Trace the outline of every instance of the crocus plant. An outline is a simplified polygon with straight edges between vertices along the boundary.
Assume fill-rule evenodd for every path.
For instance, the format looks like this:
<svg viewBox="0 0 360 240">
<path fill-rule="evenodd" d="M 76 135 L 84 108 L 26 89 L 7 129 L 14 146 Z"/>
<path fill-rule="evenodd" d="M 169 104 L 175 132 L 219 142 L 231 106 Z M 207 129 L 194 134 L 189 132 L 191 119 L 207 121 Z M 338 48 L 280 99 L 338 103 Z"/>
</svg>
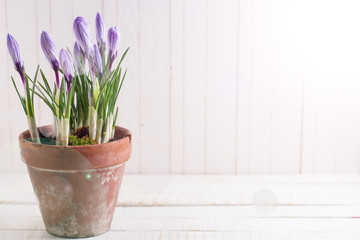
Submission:
<svg viewBox="0 0 360 240">
<path fill-rule="evenodd" d="M 45 31 L 41 32 L 40 43 L 45 56 L 54 72 L 55 80 L 53 88 L 42 70 L 38 66 L 33 80 L 26 74 L 24 65 L 21 59 L 19 45 L 9 33 L 7 37 L 7 45 L 10 56 L 14 64 L 15 70 L 19 73 L 24 89 L 24 95 L 21 95 L 13 78 L 12 81 L 27 116 L 28 125 L 32 141 L 40 143 L 34 112 L 34 95 L 42 99 L 52 112 L 54 117 L 53 126 L 53 135 L 58 145 L 68 145 L 70 136 L 82 128 L 88 129 L 88 136 L 92 142 L 105 143 L 114 138 L 115 126 L 118 113 L 116 102 L 126 74 L 122 69 L 121 64 L 129 49 L 124 52 L 116 67 L 112 68 L 117 55 L 120 38 L 119 30 L 115 27 L 111 27 L 108 31 L 107 42 L 106 41 L 105 27 L 101 16 L 98 12 L 95 20 L 96 32 L 96 44 L 92 40 L 89 25 L 83 17 L 77 17 L 74 21 L 73 28 L 76 40 L 72 55 L 69 49 L 61 49 L 58 57 L 56 46 L 50 34 Z M 37 81 L 38 74 L 42 77 L 42 82 Z"/>
</svg>

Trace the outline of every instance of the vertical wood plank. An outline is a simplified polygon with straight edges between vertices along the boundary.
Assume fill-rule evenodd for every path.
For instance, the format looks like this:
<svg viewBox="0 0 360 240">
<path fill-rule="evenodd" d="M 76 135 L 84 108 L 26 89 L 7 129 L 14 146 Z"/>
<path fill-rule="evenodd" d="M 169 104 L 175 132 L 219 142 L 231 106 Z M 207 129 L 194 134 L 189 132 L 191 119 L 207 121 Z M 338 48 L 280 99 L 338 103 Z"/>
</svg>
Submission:
<svg viewBox="0 0 360 240">
<path fill-rule="evenodd" d="M 170 0 L 170 43 L 170 97 L 171 95 L 170 104 L 170 144 L 170 173 L 184 173 L 184 157 L 183 159 L 184 147 L 183 145 L 184 141 L 184 127 L 183 129 L 184 121 L 184 105 L 183 107 L 184 99 L 184 23 L 184 1 L 178 0 Z"/>
<path fill-rule="evenodd" d="M 197 1 L 185 0 L 184 17 L 184 97 L 184 173 L 205 173 L 205 95 L 207 52 L 206 53 L 207 35 L 207 0 L 201 0 Z"/>
<path fill-rule="evenodd" d="M 330 74 L 326 74 L 322 73 L 317 79 L 317 98 L 316 135 L 315 150 L 314 169 L 315 173 L 334 173 L 335 169 L 335 164 L 337 156 L 337 123 L 338 99 L 337 94 L 338 84 L 335 77 Z M 321 87 L 326 83 L 326 87 Z"/>
<path fill-rule="evenodd" d="M 103 12 L 102 16 L 105 23 L 105 26 L 107 30 L 111 26 L 116 25 L 118 18 L 118 13 L 117 15 L 118 7 L 118 1 L 116 0 L 102 0 L 102 7 Z M 107 32 L 106 33 L 107 35 Z"/>
<path fill-rule="evenodd" d="M 50 0 L 50 7 L 51 21 L 50 32 L 55 42 L 58 52 L 59 53 L 62 48 L 66 49 L 67 47 L 72 50 L 74 45 L 74 41 L 75 39 L 73 31 L 73 22 L 74 18 L 73 9 L 73 2 L 76 1 L 68 0 L 60 1 Z M 51 67 L 48 65 L 49 69 Z M 56 79 L 53 77 L 54 81 Z"/>
<path fill-rule="evenodd" d="M 359 94 L 360 90 L 360 84 L 358 80 L 360 77 L 360 72 L 356 72 L 353 76 L 350 76 L 341 78 L 342 85 L 339 87 L 338 92 L 339 95 L 338 100 L 339 101 L 337 106 L 332 106 L 337 108 L 337 128 L 335 129 L 336 143 L 336 157 L 334 165 L 334 173 L 360 173 L 360 165 L 359 156 L 360 152 L 359 148 L 360 144 L 360 125 L 358 124 L 360 121 L 360 107 L 359 109 L 360 98 Z M 355 53 L 360 54 L 359 48 Z"/>
<path fill-rule="evenodd" d="M 302 76 L 303 76 L 304 92 L 303 107 L 303 111 L 302 148 L 302 152 L 300 161 L 301 173 L 315 173 L 315 168 L 314 168 L 316 148 L 316 142 L 317 134 L 316 136 L 317 122 L 317 102 L 316 91 L 313 86 L 313 83 L 316 79 L 311 78 L 307 72 L 305 68 L 304 68 Z"/>
<path fill-rule="evenodd" d="M 126 172 L 133 173 L 139 173 L 140 169 L 140 153 L 139 120 L 140 103 L 139 96 L 140 67 L 139 50 L 139 1 L 121 1 L 109 7 L 106 0 L 104 5 L 105 9 L 117 7 L 116 12 L 116 22 L 111 25 L 107 25 L 110 27 L 115 25 L 118 26 L 121 34 L 121 40 L 120 44 L 119 55 L 122 54 L 130 45 L 130 49 L 126 58 L 123 63 L 123 67 L 128 69 L 127 75 L 118 100 L 119 109 L 118 120 L 117 119 L 118 125 L 128 128 L 133 133 L 132 142 L 133 148 L 132 156 L 128 163 Z"/>
<path fill-rule="evenodd" d="M 272 69 L 271 75 L 267 76 L 271 79 L 273 85 L 272 90 L 272 97 L 271 142 L 271 158 L 270 173 L 298 173 L 300 169 L 300 152 L 301 130 L 302 88 L 302 64 L 299 64 L 299 60 L 296 56 L 296 46 L 292 44 L 291 34 L 287 20 L 292 13 L 287 6 L 292 4 L 284 0 L 278 0 L 267 6 L 269 7 L 266 17 L 266 23 L 267 29 L 264 31 L 273 33 L 266 39 L 267 48 L 268 64 Z"/>
<path fill-rule="evenodd" d="M 35 42 L 37 38 L 36 31 L 35 0 L 26 1 L 26 2 L 18 0 L 12 1 L 6 0 L 6 11 L 8 32 L 12 34 L 17 41 L 19 45 L 26 72 L 29 76 L 33 77 L 36 70 L 36 57 L 37 55 Z M 18 144 L 17 137 L 22 131 L 28 129 L 27 124 L 26 116 L 22 108 L 21 104 L 15 91 L 12 88 L 10 92 L 10 104 L 11 126 L 10 124 L 11 131 L 12 149 L 14 157 L 13 166 L 13 171 L 25 171 L 25 165 L 21 162 Z M 19 75 L 13 68 L 11 60 L 9 59 L 9 65 L 10 73 L 14 78 L 19 87 L 19 91 L 23 92 L 22 84 Z M 19 16 L 21 16 L 23 23 L 19 23 Z"/>
<path fill-rule="evenodd" d="M 49 81 L 52 82 L 54 81 L 54 73 L 44 55 L 41 47 L 40 38 L 42 31 L 46 31 L 50 33 L 51 28 L 50 19 L 51 19 L 50 12 L 50 1 L 46 0 L 36 0 L 36 43 L 36 47 L 37 55 L 36 60 L 40 67 L 43 71 Z M 53 121 L 53 116 L 51 111 L 45 103 L 41 99 L 37 98 L 38 102 L 39 117 L 37 123 L 39 126 L 46 125 L 51 125 Z M 41 74 L 40 76 L 39 74 L 38 81 L 42 82 Z"/>
<path fill-rule="evenodd" d="M 250 173 L 266 173 L 270 172 L 271 158 L 271 143 L 272 137 L 271 133 L 272 107 L 273 106 L 272 101 L 273 83 L 271 77 L 273 75 L 272 68 L 268 63 L 271 62 L 271 58 L 268 53 L 271 49 L 267 43 L 271 34 L 266 29 L 271 26 L 267 22 L 268 20 L 267 15 L 269 14 L 267 10 L 270 3 L 261 0 L 253 2 L 252 19 L 253 38 L 251 74 L 252 87 L 251 90 L 251 124 L 250 133 L 251 131 L 250 142 L 251 160 L 249 168 Z"/>
<path fill-rule="evenodd" d="M 206 97 L 207 101 L 206 110 L 206 145 L 206 173 L 235 173 L 235 148 L 236 134 L 235 130 L 236 122 L 236 103 L 237 61 L 237 40 L 238 18 L 237 20 L 238 8 L 237 1 L 230 1 L 222 2 L 214 0 L 208 0 L 208 55 L 207 78 Z"/>
<path fill-rule="evenodd" d="M 359 58 L 350 55 L 357 49 L 356 39 L 360 38 L 350 30 L 353 22 L 358 21 L 350 16 L 358 16 L 353 9 L 359 8 L 352 2 L 347 2 L 342 5 L 334 3 L 330 3 L 325 6 L 319 2 L 313 2 L 311 8 L 306 7 L 309 2 L 305 5 L 298 3 L 294 5 L 293 28 L 298 30 L 298 35 L 293 39 L 299 43 L 298 54 L 305 59 L 304 64 L 304 116 L 302 173 L 332 173 L 340 166 L 335 166 L 338 161 L 339 128 L 339 89 L 346 76 L 349 76 L 355 67 L 354 62 Z M 333 18 L 334 13 L 339 14 L 345 13 L 342 18 L 336 19 Z M 305 14 L 308 16 L 305 20 L 294 20 Z M 318 14 L 322 10 L 321 19 Z M 318 30 L 321 27 L 323 29 L 320 33 Z"/>
<path fill-rule="evenodd" d="M 0 171 L 3 172 L 11 171 L 12 165 L 12 150 L 11 141 L 12 137 L 11 126 L 12 122 L 11 120 L 11 116 L 9 113 L 11 108 L 10 99 L 10 92 L 14 91 L 9 74 L 8 67 L 10 59 L 6 47 L 7 46 L 6 39 L 7 33 L 6 4 L 5 0 L 0 0 L 0 45 L 3 50 L 0 56 L 0 89 L 2 89 L 2 94 L 0 94 L 0 100 L 2 104 L 4 113 L 0 119 L 0 131 L 1 135 L 0 144 L 0 156 L 2 156 L 2 160 L 0 162 Z"/>
<path fill-rule="evenodd" d="M 251 123 L 250 119 L 251 113 L 251 87 L 252 41 L 252 24 L 251 20 L 252 16 L 252 0 L 243 0 L 239 2 L 239 14 L 238 19 L 239 23 L 238 34 L 238 43 L 239 47 L 238 54 L 238 71 L 237 116 L 237 168 L 237 173 L 249 173 L 250 159 L 251 159 L 250 136 Z"/>
<path fill-rule="evenodd" d="M 338 68 L 332 68 L 338 77 L 336 79 L 337 83 L 336 96 L 332 96 L 338 98 L 337 106 L 333 106 L 336 110 L 336 126 L 334 135 L 336 136 L 335 142 L 336 148 L 334 168 L 335 173 L 360 173 L 360 163 L 359 159 L 360 153 L 360 107 L 359 109 L 360 97 L 359 93 L 360 91 L 360 70 L 358 66 L 360 65 L 360 45 L 358 44 L 360 40 L 360 33 L 352 30 L 360 20 L 358 12 L 360 6 L 359 2 L 346 1 L 339 7 L 335 4 L 334 9 L 341 13 L 346 13 L 339 22 L 332 19 L 331 24 L 337 23 L 335 30 L 342 34 L 335 34 L 331 31 L 332 34 L 335 38 L 336 43 L 341 43 L 333 50 L 330 45 L 329 50 L 336 54 L 333 59 L 334 65 Z"/>
<path fill-rule="evenodd" d="M 140 0 L 140 51 L 140 112 L 141 165 L 140 172 L 145 173 L 149 172 L 168 173 L 169 171 L 169 108 L 169 42 L 169 2 L 157 0 L 152 2 Z"/>
</svg>

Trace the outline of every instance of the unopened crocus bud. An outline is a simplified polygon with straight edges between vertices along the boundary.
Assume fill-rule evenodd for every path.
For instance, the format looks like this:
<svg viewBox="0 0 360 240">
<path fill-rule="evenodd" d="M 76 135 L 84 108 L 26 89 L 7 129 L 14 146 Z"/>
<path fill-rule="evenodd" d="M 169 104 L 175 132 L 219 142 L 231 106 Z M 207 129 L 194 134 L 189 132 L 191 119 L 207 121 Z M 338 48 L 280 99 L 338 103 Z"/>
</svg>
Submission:
<svg viewBox="0 0 360 240">
<path fill-rule="evenodd" d="M 60 65 L 64 75 L 66 83 L 67 83 L 67 89 L 68 93 L 69 93 L 72 81 L 74 76 L 74 72 L 73 61 L 69 52 L 63 49 L 61 49 L 60 54 Z"/>
<path fill-rule="evenodd" d="M 21 58 L 19 46 L 15 39 L 14 39 L 12 35 L 8 34 L 7 37 L 7 45 L 8 51 L 13 62 L 15 70 L 20 74 L 24 87 L 26 86 L 25 76 L 24 71 L 24 66 Z"/>
<path fill-rule="evenodd" d="M 86 60 L 85 55 L 77 43 L 78 42 L 75 42 L 74 47 L 73 53 L 74 55 L 75 61 L 77 68 L 78 72 L 81 73 L 83 68 L 84 71 L 84 68 Z"/>
<path fill-rule="evenodd" d="M 102 78 L 103 71 L 102 64 L 102 59 L 101 54 L 97 45 L 95 43 L 94 48 L 94 65 L 99 76 L 99 80 L 103 79 Z"/>
<path fill-rule="evenodd" d="M 98 13 L 97 12 L 95 24 L 96 28 L 96 37 L 98 46 L 101 52 L 105 51 L 106 47 L 106 42 L 105 44 L 106 39 L 105 34 L 105 28 L 103 20 L 100 14 Z"/>
<path fill-rule="evenodd" d="M 113 27 L 109 29 L 108 34 L 108 40 L 109 52 L 108 56 L 110 61 L 109 68 L 109 73 L 111 70 L 111 66 L 117 55 L 117 50 L 119 45 L 120 39 L 120 34 L 117 28 L 115 27 Z"/>
<path fill-rule="evenodd" d="M 83 17 L 77 17 L 74 21 L 73 28 L 76 40 L 76 41 L 79 45 L 80 49 L 83 51 L 87 58 L 92 57 L 93 51 L 93 43 L 90 34 L 90 29 L 87 23 Z"/>
<path fill-rule="evenodd" d="M 59 62 L 56 56 L 57 56 L 57 53 L 55 44 L 50 34 L 44 31 L 43 31 L 41 35 L 41 39 L 40 40 L 42 49 L 46 58 L 49 62 L 51 66 L 55 73 L 56 79 L 56 85 L 58 89 L 60 85 L 59 78 L 59 71 L 58 73 L 59 67 Z"/>
</svg>

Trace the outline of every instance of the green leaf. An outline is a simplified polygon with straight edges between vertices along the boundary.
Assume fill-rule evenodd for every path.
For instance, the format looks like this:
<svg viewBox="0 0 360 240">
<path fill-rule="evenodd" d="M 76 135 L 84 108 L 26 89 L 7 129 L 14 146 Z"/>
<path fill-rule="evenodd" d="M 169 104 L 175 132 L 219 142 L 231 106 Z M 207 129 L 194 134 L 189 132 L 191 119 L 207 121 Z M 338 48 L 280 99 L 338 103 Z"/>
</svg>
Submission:
<svg viewBox="0 0 360 240">
<path fill-rule="evenodd" d="M 113 124 L 113 129 L 115 127 L 118 114 L 118 108 L 117 106 L 116 111 Z"/>
<path fill-rule="evenodd" d="M 32 104 L 31 98 L 29 84 L 29 79 L 28 81 L 29 77 L 26 75 L 25 74 L 26 86 L 26 102 L 28 111 L 28 115 L 33 118 L 35 118 L 34 113 L 33 102 Z"/>
<path fill-rule="evenodd" d="M 38 93 L 37 92 L 33 92 L 33 93 L 43 100 L 46 105 L 48 105 L 49 109 L 50 108 L 54 115 L 56 115 L 56 111 L 54 105 L 53 105 L 45 98 Z"/>
<path fill-rule="evenodd" d="M 75 90 L 75 86 L 73 83 L 70 88 L 69 96 L 68 97 L 67 102 L 67 106 L 66 111 L 67 109 L 66 116 L 64 117 L 69 118 L 70 118 L 71 103 L 72 103 L 74 95 Z"/>
<path fill-rule="evenodd" d="M 43 81 L 45 84 L 47 91 L 47 92 L 51 93 L 52 92 L 47 80 L 42 70 L 40 68 L 40 72 L 42 76 Z M 57 88 L 55 87 L 54 87 L 55 89 Z"/>
<path fill-rule="evenodd" d="M 119 65 L 121 64 L 123 60 L 126 56 L 130 48 L 131 47 L 128 47 L 123 54 L 120 60 Z"/>
<path fill-rule="evenodd" d="M 64 79 L 62 79 L 60 89 L 59 105 L 59 116 L 60 116 L 64 117 L 63 112 L 64 114 L 64 93 L 65 95 L 64 91 L 64 87 L 65 83 Z"/>
<path fill-rule="evenodd" d="M 17 94 L 22 105 L 25 113 L 27 116 L 27 111 L 25 103 L 26 105 L 26 101 L 24 104 L 24 99 L 20 94 L 18 90 L 17 86 L 12 76 L 11 75 L 11 79 Z"/>
<path fill-rule="evenodd" d="M 38 72 L 39 70 L 39 66 L 38 64 L 34 78 L 32 89 L 32 96 L 31 97 L 33 103 L 34 93 L 34 89 L 36 84 Z"/>
</svg>

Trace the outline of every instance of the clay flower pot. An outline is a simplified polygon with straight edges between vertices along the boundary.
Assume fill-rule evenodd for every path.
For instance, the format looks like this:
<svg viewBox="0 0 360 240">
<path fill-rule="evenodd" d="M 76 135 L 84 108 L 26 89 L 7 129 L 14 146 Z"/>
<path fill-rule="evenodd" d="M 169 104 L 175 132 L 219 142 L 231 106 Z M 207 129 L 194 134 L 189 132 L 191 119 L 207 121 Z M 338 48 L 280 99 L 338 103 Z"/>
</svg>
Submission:
<svg viewBox="0 0 360 240">
<path fill-rule="evenodd" d="M 129 158 L 131 153 L 131 133 L 126 129 L 116 126 L 115 135 L 115 141 L 102 144 L 82 146 L 62 146 L 39 144 L 26 140 L 31 137 L 29 131 L 21 132 L 19 139 L 22 161 L 26 163 L 31 180 L 39 205 L 46 229 L 49 233 L 57 236 L 74 238 L 94 236 L 106 232 L 110 228 L 124 171 L 125 163 Z M 52 130 L 51 126 L 39 127 L 39 132 L 44 136 L 48 136 Z"/>
</svg>

